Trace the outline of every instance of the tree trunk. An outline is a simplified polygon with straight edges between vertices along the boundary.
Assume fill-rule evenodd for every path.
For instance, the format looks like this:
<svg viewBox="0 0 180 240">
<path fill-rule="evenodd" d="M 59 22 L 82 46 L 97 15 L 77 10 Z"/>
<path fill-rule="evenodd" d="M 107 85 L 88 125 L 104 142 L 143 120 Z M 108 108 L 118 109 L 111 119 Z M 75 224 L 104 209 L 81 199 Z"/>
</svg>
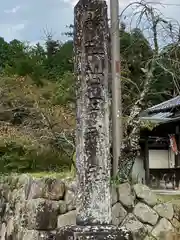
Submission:
<svg viewBox="0 0 180 240">
<path fill-rule="evenodd" d="M 146 78 L 145 79 L 144 88 L 140 95 L 139 99 L 137 100 L 131 110 L 130 115 L 127 121 L 126 125 L 125 138 L 122 145 L 121 152 L 119 167 L 119 179 L 121 182 L 130 181 L 131 179 L 132 169 L 136 158 L 140 149 L 139 143 L 140 137 L 140 120 L 139 115 L 142 110 L 144 105 L 144 101 L 146 96 L 149 91 L 151 83 L 153 79 L 154 64 L 152 61 L 151 66 L 150 70 L 146 70 L 145 74 Z"/>
</svg>

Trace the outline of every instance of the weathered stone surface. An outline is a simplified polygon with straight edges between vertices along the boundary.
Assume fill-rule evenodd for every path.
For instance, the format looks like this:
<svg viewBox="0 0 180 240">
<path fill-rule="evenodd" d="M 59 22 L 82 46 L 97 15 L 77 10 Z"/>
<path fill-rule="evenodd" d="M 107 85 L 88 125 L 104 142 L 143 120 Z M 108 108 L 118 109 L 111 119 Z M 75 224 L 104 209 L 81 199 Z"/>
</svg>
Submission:
<svg viewBox="0 0 180 240">
<path fill-rule="evenodd" d="M 76 95 L 77 93 L 77 107 L 76 148 L 76 161 L 78 180 L 77 203 L 77 223 L 90 225 L 99 224 L 110 224 L 112 211 L 111 205 L 110 186 L 110 176 L 111 165 L 109 157 L 109 93 L 108 89 L 109 71 L 109 58 L 108 54 L 109 42 L 109 31 L 106 1 L 97 1 L 81 0 L 76 4 L 74 11 L 74 29 L 75 71 L 77 82 Z"/>
<path fill-rule="evenodd" d="M 55 229 L 57 225 L 57 220 L 59 208 L 59 206 L 58 202 L 46 200 L 44 199 L 35 199 L 27 202 L 25 210 L 25 217 L 26 227 L 30 230 L 45 230 L 43 229 L 51 230 Z"/>
<path fill-rule="evenodd" d="M 145 185 L 141 184 L 137 184 L 133 186 L 135 192 L 137 197 L 138 198 L 142 201 L 146 203 L 150 206 L 154 206 L 157 202 L 157 196 Z"/>
<path fill-rule="evenodd" d="M 15 183 L 14 180 L 14 176 L 12 175 L 7 176 L 5 177 L 5 181 L 10 187 L 12 191 L 15 187 L 16 189 L 16 185 L 18 182 L 19 178 L 15 180 L 17 181 Z M 23 173 L 22 175 L 24 175 Z"/>
<path fill-rule="evenodd" d="M 1 196 L 0 203 L 0 217 L 2 217 L 3 216 L 5 211 L 6 205 L 5 199 L 2 197 Z"/>
<path fill-rule="evenodd" d="M 120 184 L 118 187 L 118 193 L 119 201 L 126 207 L 130 208 L 134 207 L 134 204 L 135 196 L 133 195 L 131 187 L 129 183 L 122 183 L 124 184 Z"/>
<path fill-rule="evenodd" d="M 156 239 L 150 234 L 149 234 L 143 239 L 146 240 L 158 240 Z M 164 240 L 163 238 L 162 240 Z"/>
<path fill-rule="evenodd" d="M 125 227 L 119 228 L 121 227 L 118 228 L 114 226 L 108 225 L 106 226 L 99 225 L 95 226 L 68 226 L 64 228 L 59 229 L 56 234 L 56 240 L 60 240 L 77 239 L 90 240 L 88 239 L 105 240 L 134 240 L 132 237 L 131 233 L 124 228 Z"/>
<path fill-rule="evenodd" d="M 163 218 L 158 222 L 158 223 L 154 229 L 153 229 L 151 233 L 155 238 L 159 238 L 163 235 L 167 234 L 169 232 L 174 230 L 172 225 L 167 219 Z"/>
<path fill-rule="evenodd" d="M 44 198 L 50 200 L 55 200 L 57 201 L 63 199 L 65 191 L 65 183 L 58 179 L 46 178 L 44 179 L 32 179 L 30 183 L 26 184 L 26 190 L 25 188 L 26 195 L 26 199 L 31 199 Z"/>
<path fill-rule="evenodd" d="M 9 219 L 12 215 L 13 217 L 13 212 L 9 203 L 6 203 L 6 208 L 4 214 L 4 218 L 2 219 L 6 222 L 8 222 Z"/>
<path fill-rule="evenodd" d="M 18 190 L 14 189 L 11 191 L 9 191 L 7 198 L 8 203 L 9 202 L 12 202 L 13 196 L 13 192 Z"/>
<path fill-rule="evenodd" d="M 66 202 L 61 200 L 60 202 L 59 200 L 59 210 L 60 214 L 63 214 L 67 212 L 67 207 Z"/>
<path fill-rule="evenodd" d="M 111 186 L 111 199 L 112 205 L 116 204 L 118 201 L 117 187 L 115 186 Z"/>
<path fill-rule="evenodd" d="M 177 231 L 180 231 L 180 222 L 175 218 L 174 217 L 171 221 L 171 225 L 172 224 L 174 228 L 176 228 Z"/>
<path fill-rule="evenodd" d="M 19 181 L 19 176 L 17 175 L 13 175 L 11 181 L 11 187 L 12 189 L 16 189 L 17 187 L 17 185 Z"/>
<path fill-rule="evenodd" d="M 71 211 L 76 209 L 76 200 L 74 192 L 73 192 L 69 190 L 68 189 L 65 193 L 64 200 L 66 203 L 68 211 Z"/>
<path fill-rule="evenodd" d="M 72 182 L 64 184 L 66 185 L 66 189 L 71 191 L 75 193 L 77 190 L 77 181 L 74 181 Z"/>
<path fill-rule="evenodd" d="M 40 231 L 32 230 L 22 229 L 22 230 L 18 232 L 16 237 L 18 238 L 13 238 L 13 240 L 52 240 L 50 239 L 54 240 L 55 239 L 55 235 L 57 234 L 46 231 Z"/>
<path fill-rule="evenodd" d="M 2 189 L 1 193 L 3 197 L 7 200 L 8 199 L 8 195 L 10 191 L 9 185 L 5 182 Z"/>
<path fill-rule="evenodd" d="M 22 188 L 15 190 L 12 192 L 12 197 L 11 201 L 12 203 L 16 203 L 21 202 L 26 200 L 25 192 L 23 186 Z"/>
<path fill-rule="evenodd" d="M 153 209 L 158 213 L 160 217 L 164 218 L 168 218 L 166 219 L 171 220 L 173 217 L 174 213 L 173 204 L 169 202 L 165 203 L 159 204 L 155 206 L 154 207 Z"/>
<path fill-rule="evenodd" d="M 76 225 L 76 211 L 71 211 L 63 215 L 61 215 L 58 217 L 58 221 L 57 224 L 58 228 L 63 227 L 69 225 Z"/>
<path fill-rule="evenodd" d="M 7 240 L 5 239 L 6 235 L 6 224 L 4 223 L 2 223 L 1 228 L 0 237 L 1 235 L 1 240 Z"/>
<path fill-rule="evenodd" d="M 44 180 L 42 179 L 35 179 L 33 180 L 32 180 L 31 184 L 27 186 L 26 187 L 27 191 L 26 189 L 26 199 L 32 199 L 43 198 L 44 192 Z"/>
<path fill-rule="evenodd" d="M 145 226 L 147 230 L 148 233 L 152 233 L 151 232 L 153 228 L 153 226 L 148 224 L 145 225 Z"/>
<path fill-rule="evenodd" d="M 121 202 L 120 204 L 119 202 L 115 204 L 112 208 L 112 224 L 116 226 L 119 226 L 122 222 L 126 216 L 127 215 L 127 211 L 125 210 L 121 204 Z"/>
<path fill-rule="evenodd" d="M 14 220 L 17 226 L 18 225 L 22 225 L 22 227 L 25 223 L 26 215 L 26 210 L 25 205 L 26 207 L 26 202 L 20 202 L 20 201 L 16 203 L 14 209 Z"/>
<path fill-rule="evenodd" d="M 11 239 L 13 236 L 15 228 L 14 223 L 14 218 L 12 217 L 8 220 L 6 228 L 6 235 L 7 239 Z"/>
<path fill-rule="evenodd" d="M 56 200 L 57 201 L 63 199 L 65 191 L 65 185 L 61 180 L 57 179 L 46 178 L 45 181 L 44 193 L 43 197 L 46 199 L 52 200 Z"/>
<path fill-rule="evenodd" d="M 26 174 L 21 174 L 18 178 L 17 184 L 17 188 L 23 187 L 27 185 L 25 184 L 29 184 L 32 180 L 32 177 L 30 175 Z"/>
<path fill-rule="evenodd" d="M 174 217 L 179 221 L 180 221 L 180 206 L 179 201 L 177 202 L 175 203 L 177 204 L 173 204 L 174 213 Z"/>
<path fill-rule="evenodd" d="M 122 223 L 121 226 L 124 226 L 127 230 L 131 231 L 133 238 L 133 240 L 143 240 L 145 237 L 147 233 L 147 230 L 145 226 L 131 213 L 129 213 Z"/>
<path fill-rule="evenodd" d="M 162 240 L 179 240 L 180 238 L 180 234 L 178 232 L 170 231 L 169 232 L 165 232 L 161 233 L 159 237 L 155 239 Z"/>
<path fill-rule="evenodd" d="M 147 205 L 143 203 L 139 202 L 140 203 L 137 203 L 133 211 L 134 214 L 141 222 L 146 223 L 153 225 L 155 225 L 157 223 L 158 219 L 159 218 L 157 213 L 151 208 Z"/>
</svg>

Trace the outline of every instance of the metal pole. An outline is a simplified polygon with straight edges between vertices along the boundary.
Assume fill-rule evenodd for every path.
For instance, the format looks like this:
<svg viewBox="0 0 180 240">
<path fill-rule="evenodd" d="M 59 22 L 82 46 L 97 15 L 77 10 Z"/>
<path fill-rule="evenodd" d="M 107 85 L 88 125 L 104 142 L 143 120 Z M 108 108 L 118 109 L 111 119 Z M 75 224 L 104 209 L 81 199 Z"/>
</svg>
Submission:
<svg viewBox="0 0 180 240">
<path fill-rule="evenodd" d="M 120 154 L 120 150 L 122 142 L 122 134 L 123 136 L 122 127 L 122 114 L 121 93 L 120 72 L 120 48 L 119 17 L 119 0 L 110 0 L 110 4 L 111 26 L 111 34 L 112 64 L 112 131 L 113 153 L 113 176 L 116 176 L 118 171 L 118 167 Z"/>
</svg>

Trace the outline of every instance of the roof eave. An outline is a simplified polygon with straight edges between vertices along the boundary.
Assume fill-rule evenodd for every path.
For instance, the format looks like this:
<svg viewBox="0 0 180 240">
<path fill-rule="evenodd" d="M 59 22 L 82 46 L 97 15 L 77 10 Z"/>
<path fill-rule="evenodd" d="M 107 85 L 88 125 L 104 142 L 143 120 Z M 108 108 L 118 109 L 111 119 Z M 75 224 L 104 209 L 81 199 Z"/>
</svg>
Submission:
<svg viewBox="0 0 180 240">
<path fill-rule="evenodd" d="M 139 118 L 143 121 L 149 121 L 153 123 L 164 123 L 169 121 L 170 120 L 166 118 L 162 119 L 147 117 L 141 117 Z"/>
</svg>

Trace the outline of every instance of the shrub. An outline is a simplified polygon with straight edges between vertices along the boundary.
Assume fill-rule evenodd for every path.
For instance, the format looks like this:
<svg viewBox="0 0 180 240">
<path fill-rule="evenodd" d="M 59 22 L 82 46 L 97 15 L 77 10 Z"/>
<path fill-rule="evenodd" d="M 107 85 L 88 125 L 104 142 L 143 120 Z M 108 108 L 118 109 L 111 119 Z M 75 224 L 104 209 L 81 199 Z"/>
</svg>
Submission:
<svg viewBox="0 0 180 240">
<path fill-rule="evenodd" d="M 20 78 L 3 78 L 0 82 L 0 86 L 2 90 L 2 95 L 1 100 L 2 104 L 0 108 L 0 114 L 6 116 L 8 112 L 8 117 L 3 120 L 0 124 L 0 171 L 3 172 L 15 171 L 16 172 L 39 171 L 48 171 L 61 170 L 65 168 L 70 168 L 72 159 L 73 145 L 71 144 L 75 118 L 73 112 L 59 104 L 54 104 L 52 100 L 54 99 L 54 93 L 57 88 L 58 84 L 51 82 L 43 81 L 43 87 L 37 87 L 30 78 Z M 22 121 L 13 121 L 16 116 Z"/>
</svg>

